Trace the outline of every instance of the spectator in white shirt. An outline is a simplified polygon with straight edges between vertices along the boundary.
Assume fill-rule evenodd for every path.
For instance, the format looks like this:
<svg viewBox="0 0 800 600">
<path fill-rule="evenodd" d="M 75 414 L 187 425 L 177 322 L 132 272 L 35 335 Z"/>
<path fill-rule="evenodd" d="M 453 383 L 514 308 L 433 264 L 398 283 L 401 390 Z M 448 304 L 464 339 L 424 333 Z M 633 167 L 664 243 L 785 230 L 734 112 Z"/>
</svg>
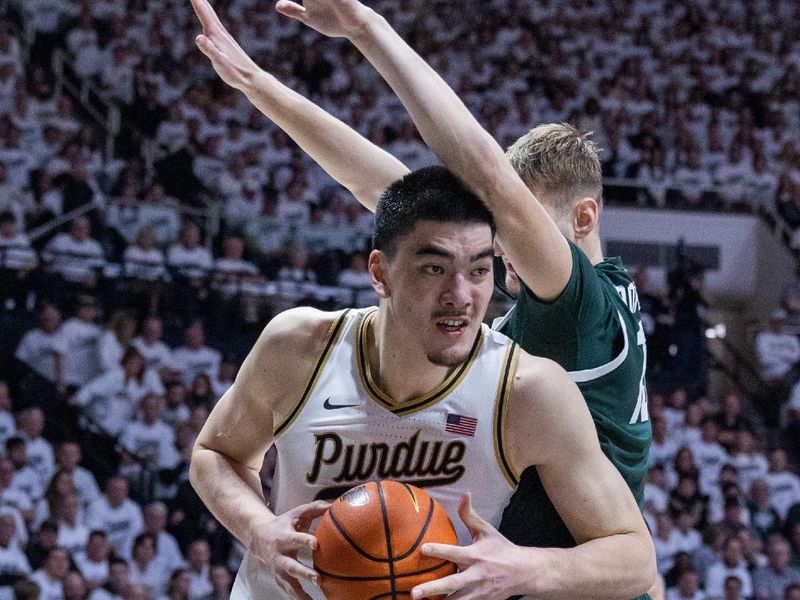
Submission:
<svg viewBox="0 0 800 600">
<path fill-rule="evenodd" d="M 100 429 L 103 433 L 112 437 L 118 437 L 130 419 L 136 405 L 146 394 L 164 395 L 164 387 L 155 371 L 145 369 L 144 359 L 135 348 L 129 347 L 123 356 L 121 366 L 110 370 L 80 389 L 74 397 L 74 403 L 79 406 L 84 417 L 89 424 Z"/>
<path fill-rule="evenodd" d="M 76 553 L 73 557 L 75 563 L 81 573 L 86 580 L 88 587 L 92 590 L 101 586 L 105 585 L 109 578 L 109 560 L 110 550 L 106 533 L 102 530 L 92 530 L 89 535 L 85 551 Z"/>
<path fill-rule="evenodd" d="M 0 379 L 0 448 L 4 445 L 6 440 L 10 437 L 16 434 L 16 424 L 13 416 L 11 413 L 13 403 L 11 398 L 8 384 L 4 381 Z"/>
<path fill-rule="evenodd" d="M 84 552 L 87 545 L 90 531 L 83 523 L 80 498 L 77 493 L 68 493 L 60 498 L 55 507 L 53 516 L 58 526 L 58 532 L 57 545 L 69 552 L 71 556 L 75 556 L 78 552 Z"/>
<path fill-rule="evenodd" d="M 214 286 L 224 298 L 228 299 L 239 293 L 249 294 L 253 290 L 253 286 L 248 284 L 264 283 L 265 279 L 260 273 L 257 267 L 251 262 L 244 260 L 244 243 L 241 237 L 226 237 L 223 243 L 223 256 L 215 261 L 214 268 Z"/>
<path fill-rule="evenodd" d="M 180 235 L 180 242 L 171 246 L 167 254 L 167 265 L 174 270 L 176 275 L 189 281 L 191 285 L 196 286 L 209 275 L 213 267 L 213 259 L 208 249 L 200 245 L 201 241 L 201 235 L 200 228 L 194 223 L 188 222 L 183 225 Z"/>
<path fill-rule="evenodd" d="M 4 576 L 4 580 L 0 587 L 0 600 L 13 600 L 12 586 L 15 578 L 20 579 L 31 574 L 31 568 L 25 555 L 21 550 L 16 538 L 16 522 L 10 514 L 4 512 L 0 514 L 0 571 Z"/>
<path fill-rule="evenodd" d="M 89 596 L 88 600 L 122 600 L 125 593 L 131 586 L 129 577 L 130 573 L 129 565 L 125 560 L 118 558 L 110 559 L 108 569 L 109 573 L 107 583 L 102 587 L 94 589 Z"/>
<path fill-rule="evenodd" d="M 39 475 L 43 487 L 47 484 L 55 471 L 55 461 L 52 446 L 42 435 L 45 423 L 43 411 L 37 407 L 32 407 L 20 412 L 18 420 L 18 431 L 20 436 L 26 440 L 27 464 Z"/>
<path fill-rule="evenodd" d="M 213 590 L 210 580 L 210 547 L 207 541 L 202 539 L 198 539 L 193 541 L 189 546 L 187 553 L 188 570 L 191 578 L 189 600 L 199 600 L 207 596 Z"/>
<path fill-rule="evenodd" d="M 655 548 L 658 569 L 659 573 L 665 573 L 671 569 L 674 561 L 675 554 L 680 550 L 679 545 L 679 540 L 672 519 L 668 513 L 661 513 L 656 516 L 656 526 L 653 541 Z"/>
<path fill-rule="evenodd" d="M 194 321 L 185 331 L 185 344 L 173 351 L 172 366 L 181 375 L 182 381 L 186 384 L 190 384 L 198 373 L 205 373 L 209 378 L 214 376 L 218 371 L 221 360 L 221 355 L 219 351 L 205 345 L 204 330 L 201 321 Z"/>
<path fill-rule="evenodd" d="M 97 311 L 94 298 L 87 295 L 80 295 L 76 316 L 65 321 L 61 327 L 60 332 L 64 342 L 64 380 L 66 385 L 78 387 L 82 386 L 99 374 L 100 368 L 98 352 L 98 343 L 102 332 L 100 328 L 95 322 Z"/>
<path fill-rule="evenodd" d="M 728 452 L 716 441 L 719 430 L 719 425 L 715 417 L 708 415 L 703 418 L 701 425 L 701 438 L 690 446 L 700 473 L 700 486 L 705 494 L 716 485 L 720 469 L 729 459 Z"/>
<path fill-rule="evenodd" d="M 679 576 L 675 586 L 666 590 L 666 600 L 706 600 L 706 595 L 700 588 L 700 574 L 693 567 L 682 572 Z"/>
<path fill-rule="evenodd" d="M 144 529 L 139 533 L 149 533 L 155 536 L 156 546 L 156 557 L 166 568 L 168 574 L 185 567 L 185 562 L 183 556 L 176 540 L 166 529 L 168 514 L 168 510 L 165 504 L 161 502 L 152 502 L 144 508 Z M 126 555 L 131 555 L 129 548 Z"/>
<path fill-rule="evenodd" d="M 776 448 L 769 453 L 769 470 L 763 477 L 769 487 L 769 493 L 773 505 L 781 518 L 785 520 L 791 507 L 800 503 L 800 478 L 789 469 L 787 453 L 783 448 Z"/>
<path fill-rule="evenodd" d="M 56 455 L 56 462 L 59 469 L 69 472 L 72 476 L 75 487 L 80 498 L 82 508 L 85 509 L 92 503 L 100 498 L 101 494 L 94 475 L 87 469 L 80 466 L 81 458 L 81 449 L 78 443 L 71 441 L 65 441 L 58 447 Z"/>
<path fill-rule="evenodd" d="M 7 458 L 0 458 L 0 510 L 10 509 L 8 512 L 14 516 L 17 523 L 17 530 L 27 541 L 27 534 L 26 523 L 31 521 L 34 513 L 33 504 L 29 496 L 12 485 L 15 472 L 13 463 Z"/>
<path fill-rule="evenodd" d="M 764 479 L 767 473 L 769 467 L 767 459 L 761 451 L 759 443 L 755 436 L 749 430 L 742 430 L 737 433 L 737 442 L 736 449 L 731 458 L 731 463 L 736 467 L 739 477 L 739 482 L 742 489 L 749 490 L 752 482 L 758 479 Z"/>
<path fill-rule="evenodd" d="M 128 278 L 145 282 L 150 286 L 163 277 L 166 271 L 164 254 L 155 245 L 155 235 L 152 227 L 146 226 L 138 230 L 134 242 L 126 248 L 123 254 L 123 274 Z"/>
<path fill-rule="evenodd" d="M 14 436 L 8 439 L 5 446 L 7 458 L 12 462 L 15 472 L 12 480 L 11 487 L 25 494 L 31 502 L 35 502 L 42 497 L 44 489 L 39 474 L 27 465 L 27 452 L 26 443 L 23 438 Z"/>
<path fill-rule="evenodd" d="M 782 309 L 776 309 L 770 314 L 769 329 L 761 332 L 756 337 L 756 352 L 761 368 L 761 377 L 768 382 L 777 382 L 783 380 L 800 360 L 800 341 L 797 336 L 784 331 L 788 316 L 787 312 Z"/>
<path fill-rule="evenodd" d="M 69 556 L 66 550 L 59 548 L 54 548 L 49 553 L 43 567 L 33 572 L 30 576 L 30 580 L 36 583 L 40 586 L 40 600 L 63 600 L 63 581 L 69 571 Z"/>
<path fill-rule="evenodd" d="M 742 542 L 735 536 L 728 536 L 723 547 L 722 559 L 708 568 L 705 579 L 706 583 L 705 588 L 708 597 L 721 597 L 725 594 L 726 578 L 733 576 L 738 577 L 742 585 L 742 592 L 745 597 L 750 597 L 752 593 L 752 579 L 743 555 Z"/>
<path fill-rule="evenodd" d="M 63 588 L 64 600 L 86 600 L 89 589 L 85 580 L 79 572 L 75 571 L 70 571 L 64 579 L 63 584 Z"/>
<path fill-rule="evenodd" d="M 106 531 L 110 545 L 115 551 L 120 552 L 129 545 L 132 545 L 132 540 L 136 533 L 142 529 L 143 523 L 143 518 L 141 510 L 137 504 L 128 498 L 128 482 L 122 477 L 114 476 L 107 481 L 105 495 L 98 500 L 91 506 L 88 516 L 87 525 L 92 529 L 100 529 Z"/>
<path fill-rule="evenodd" d="M 142 325 L 142 330 L 140 335 L 133 339 L 131 345 L 139 351 L 145 360 L 146 367 L 160 373 L 164 380 L 164 370 L 169 370 L 172 360 L 172 350 L 162 341 L 163 331 L 163 327 L 162 320 L 158 317 L 152 316 L 145 319 Z"/>
<path fill-rule="evenodd" d="M 93 288 L 97 285 L 102 269 L 106 263 L 102 246 L 95 240 L 91 238 L 91 227 L 89 219 L 85 217 L 77 217 L 72 223 L 69 234 L 63 233 L 58 234 L 47 244 L 43 257 L 53 271 L 68 283 L 81 285 L 87 288 Z"/>
<path fill-rule="evenodd" d="M 137 535 L 133 543 L 132 556 L 130 563 L 130 578 L 133 583 L 143 586 L 148 592 L 151 598 L 159 598 L 166 589 L 170 574 L 163 563 L 157 558 L 156 549 L 156 536 L 150 533 L 145 532 Z"/>
<path fill-rule="evenodd" d="M 59 391 L 64 391 L 63 367 L 64 343 L 59 331 L 61 323 L 61 313 L 54 305 L 46 304 L 41 307 L 39 315 L 39 327 L 29 331 L 24 335 L 15 352 L 15 357 L 45 379 L 54 384 Z"/>
<path fill-rule="evenodd" d="M 112 315 L 107 327 L 101 336 L 98 343 L 101 365 L 101 371 L 105 372 L 119 366 L 125 351 L 131 343 L 136 331 L 136 318 L 126 310 L 117 310 Z"/>
<path fill-rule="evenodd" d="M 120 444 L 124 450 L 122 472 L 129 477 L 140 472 L 142 468 L 155 469 L 161 468 L 163 459 L 169 455 L 174 443 L 174 434 L 172 428 L 160 419 L 162 399 L 159 395 L 147 394 L 139 402 L 140 419 L 127 424 L 120 435 Z"/>
<path fill-rule="evenodd" d="M 12 212 L 7 210 L 0 210 L 0 278 L 0 285 L 4 288 L 0 292 L 0 299 L 7 298 L 13 300 L 15 306 L 19 306 L 24 303 L 27 293 L 27 279 L 30 271 L 38 265 L 38 258 L 31 246 L 27 235 L 17 232 L 16 218 Z"/>
</svg>

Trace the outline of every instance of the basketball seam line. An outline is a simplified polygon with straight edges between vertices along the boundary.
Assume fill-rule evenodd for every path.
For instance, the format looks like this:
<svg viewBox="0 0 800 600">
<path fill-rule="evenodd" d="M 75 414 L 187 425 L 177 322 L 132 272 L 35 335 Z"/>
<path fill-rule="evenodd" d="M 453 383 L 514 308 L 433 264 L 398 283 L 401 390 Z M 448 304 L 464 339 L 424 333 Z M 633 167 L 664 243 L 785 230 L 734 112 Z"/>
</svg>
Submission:
<svg viewBox="0 0 800 600">
<path fill-rule="evenodd" d="M 315 567 L 318 572 L 323 576 L 345 581 L 361 581 L 365 582 L 374 581 L 382 581 L 392 577 L 395 579 L 401 579 L 433 572 L 445 567 L 450 564 L 450 561 L 442 561 L 442 562 L 428 568 L 416 571 L 389 576 L 363 577 L 338 575 L 330 573 Z M 394 593 L 399 594 L 404 592 L 396 592 Z"/>
<path fill-rule="evenodd" d="M 392 597 L 392 600 L 396 600 L 396 586 L 394 568 L 394 560 L 391 539 L 391 532 L 389 524 L 385 498 L 381 482 L 377 480 L 377 485 L 379 496 L 387 550 L 388 562 L 390 581 L 390 589 Z"/>
</svg>

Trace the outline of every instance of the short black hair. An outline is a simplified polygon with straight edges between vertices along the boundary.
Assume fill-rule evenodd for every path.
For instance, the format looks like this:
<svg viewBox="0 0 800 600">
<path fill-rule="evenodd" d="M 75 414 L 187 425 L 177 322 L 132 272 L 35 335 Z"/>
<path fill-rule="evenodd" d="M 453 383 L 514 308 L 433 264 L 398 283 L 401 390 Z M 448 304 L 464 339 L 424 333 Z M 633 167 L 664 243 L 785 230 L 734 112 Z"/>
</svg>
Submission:
<svg viewBox="0 0 800 600">
<path fill-rule="evenodd" d="M 430 166 L 415 171 L 392 183 L 381 196 L 377 206 L 373 236 L 373 249 L 379 250 L 390 256 L 394 253 L 397 238 L 411 231 L 419 221 L 432 221 L 446 223 L 484 223 L 490 226 L 494 233 L 494 223 L 491 213 L 476 195 L 466 188 L 462 182 L 446 168 L 439 166 Z"/>
</svg>

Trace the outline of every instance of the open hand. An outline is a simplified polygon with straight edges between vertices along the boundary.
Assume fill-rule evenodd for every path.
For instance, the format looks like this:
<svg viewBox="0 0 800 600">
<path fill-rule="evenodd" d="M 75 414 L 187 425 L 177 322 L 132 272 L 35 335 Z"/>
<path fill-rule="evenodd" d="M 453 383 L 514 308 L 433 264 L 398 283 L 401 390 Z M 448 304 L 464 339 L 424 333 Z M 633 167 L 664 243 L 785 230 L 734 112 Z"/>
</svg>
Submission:
<svg viewBox="0 0 800 600">
<path fill-rule="evenodd" d="M 317 573 L 296 559 L 298 551 L 305 548 L 316 549 L 317 545 L 316 537 L 308 532 L 312 522 L 328 510 L 330 504 L 323 501 L 317 501 L 301 505 L 257 527 L 258 531 L 252 536 L 249 550 L 255 556 L 270 567 L 279 586 L 292 598 L 299 600 L 313 600 L 302 588 L 300 581 L 305 580 L 317 585 Z"/>
<path fill-rule="evenodd" d="M 208 0 L 190 0 L 195 12 L 202 26 L 203 33 L 197 36 L 195 40 L 198 47 L 211 61 L 213 67 L 217 73 L 227 84 L 236 89 L 243 91 L 260 69 L 244 51 L 222 24 Z"/>
<path fill-rule="evenodd" d="M 448 600 L 504 600 L 510 596 L 525 592 L 525 581 L 531 575 L 532 567 L 529 554 L 522 548 L 511 543 L 490 524 L 479 516 L 471 506 L 471 494 L 464 494 L 459 509 L 459 515 L 473 537 L 473 543 L 465 547 L 434 543 L 423 544 L 422 554 L 451 561 L 459 567 L 459 573 L 416 586 L 412 591 L 413 600 L 447 595 Z"/>
<path fill-rule="evenodd" d="M 303 0 L 302 4 L 289 0 L 279 0 L 276 4 L 276 10 L 282 14 L 300 21 L 323 34 L 332 37 L 346 37 L 351 38 L 359 34 L 365 27 L 369 9 L 357 0 Z"/>
</svg>

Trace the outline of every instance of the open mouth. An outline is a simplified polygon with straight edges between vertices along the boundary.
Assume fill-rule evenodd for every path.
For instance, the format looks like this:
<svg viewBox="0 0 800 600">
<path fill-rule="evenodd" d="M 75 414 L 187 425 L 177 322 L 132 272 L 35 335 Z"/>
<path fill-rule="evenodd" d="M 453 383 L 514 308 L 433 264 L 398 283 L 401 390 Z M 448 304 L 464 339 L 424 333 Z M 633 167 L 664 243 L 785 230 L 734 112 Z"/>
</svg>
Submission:
<svg viewBox="0 0 800 600">
<path fill-rule="evenodd" d="M 466 329 L 469 322 L 467 318 L 449 318 L 445 319 L 441 319 L 436 322 L 437 329 L 441 332 L 449 336 L 460 336 Z"/>
</svg>

